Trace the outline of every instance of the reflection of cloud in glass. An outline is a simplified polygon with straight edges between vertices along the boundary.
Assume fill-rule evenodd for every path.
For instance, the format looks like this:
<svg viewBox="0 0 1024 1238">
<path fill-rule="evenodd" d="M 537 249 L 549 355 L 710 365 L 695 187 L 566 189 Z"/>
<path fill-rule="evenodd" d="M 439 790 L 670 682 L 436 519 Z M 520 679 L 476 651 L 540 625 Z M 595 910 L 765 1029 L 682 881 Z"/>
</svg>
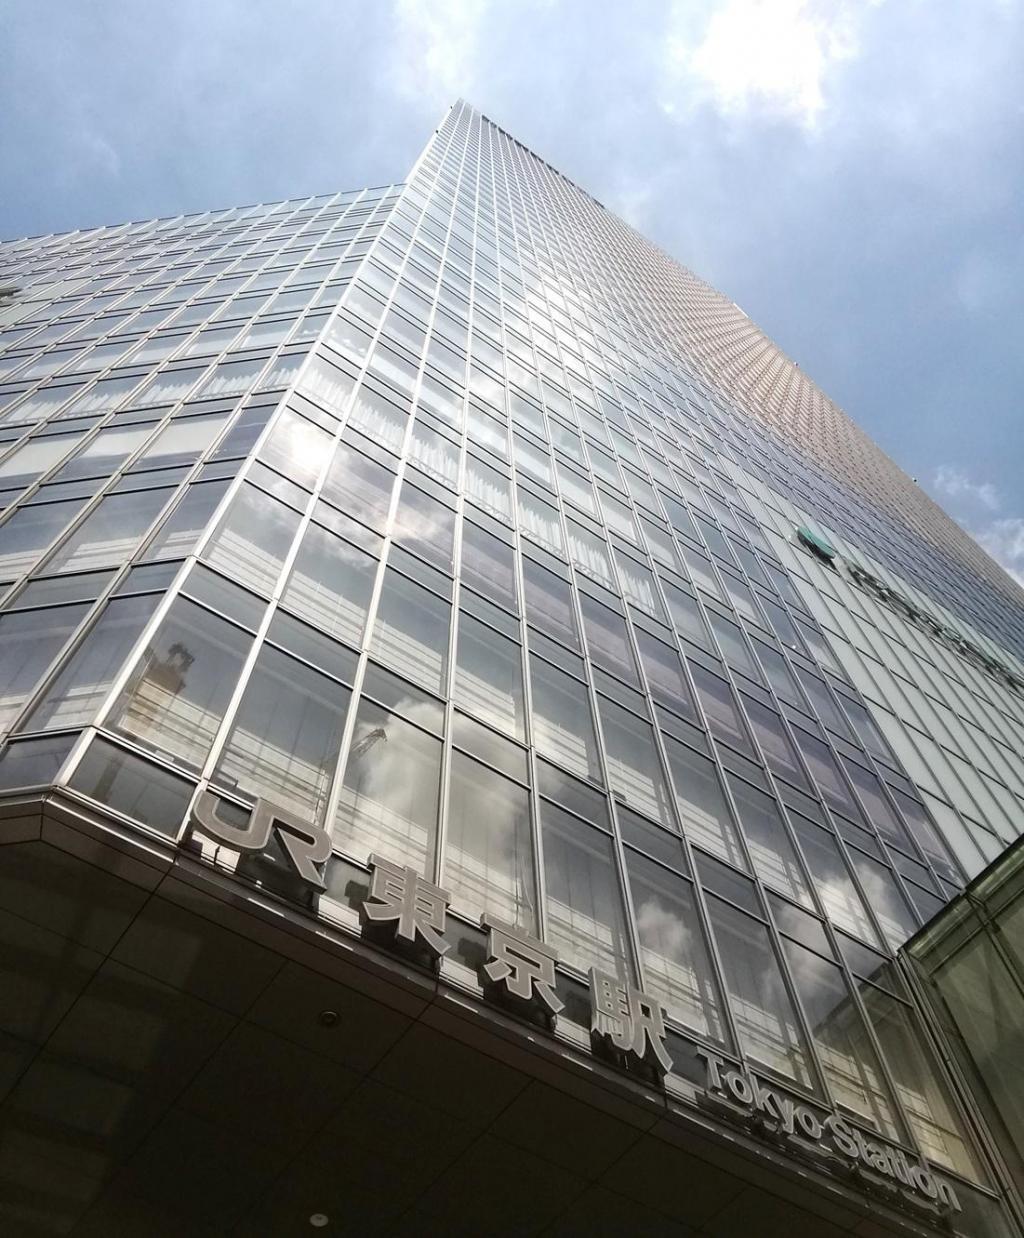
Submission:
<svg viewBox="0 0 1024 1238">
<path fill-rule="evenodd" d="M 691 934 L 688 928 L 680 918 L 654 898 L 647 898 L 637 907 L 637 923 L 642 941 L 651 948 L 656 947 L 658 952 L 672 959 L 685 958 L 689 951 Z"/>
<path fill-rule="evenodd" d="M 398 862 L 425 870 L 436 826 L 439 773 L 440 743 L 400 717 L 364 700 L 360 706 L 339 803 L 335 835 L 337 843 L 364 861 L 373 850 Z M 433 721 L 436 713 L 431 705 L 413 701 L 406 710 L 411 718 Z"/>
<path fill-rule="evenodd" d="M 458 752 L 453 757 L 448 840 L 445 847 L 444 885 L 451 890 L 455 904 L 475 914 L 485 910 L 532 928 L 535 923 L 531 840 L 527 791 L 512 782 L 493 774 Z"/>
</svg>

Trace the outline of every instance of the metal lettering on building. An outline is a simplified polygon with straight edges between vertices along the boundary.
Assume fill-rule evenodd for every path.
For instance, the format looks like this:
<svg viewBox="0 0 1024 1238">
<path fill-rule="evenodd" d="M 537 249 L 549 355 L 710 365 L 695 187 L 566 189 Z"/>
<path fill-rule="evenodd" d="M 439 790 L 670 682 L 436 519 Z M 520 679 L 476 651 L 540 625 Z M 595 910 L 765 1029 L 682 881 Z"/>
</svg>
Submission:
<svg viewBox="0 0 1024 1238">
<path fill-rule="evenodd" d="M 449 892 L 423 879 L 417 870 L 409 866 L 402 866 L 374 854 L 369 857 L 371 880 L 369 893 L 361 908 L 365 935 L 378 943 L 398 950 L 431 967 L 435 967 L 450 948 L 450 943 L 445 939 L 446 915 L 450 900 Z"/>
<path fill-rule="evenodd" d="M 555 994 L 557 951 L 521 929 L 484 914 L 480 925 L 488 930 L 488 960 L 481 969 L 481 982 L 486 996 L 552 1028 L 556 1017 L 565 1005 Z"/>
<path fill-rule="evenodd" d="M 589 973 L 592 1014 L 591 1041 L 595 1053 L 623 1068 L 659 1080 L 672 1069 L 672 1062 L 664 1043 L 666 1033 L 662 1004 L 634 986 L 596 968 L 592 968 Z"/>
<path fill-rule="evenodd" d="M 865 1175 L 865 1170 L 871 1171 L 906 1199 L 931 1204 L 943 1212 L 961 1212 L 961 1205 L 953 1187 L 919 1162 L 911 1161 L 901 1149 L 866 1138 L 862 1132 L 838 1112 L 819 1113 L 809 1106 L 762 1082 L 744 1070 L 733 1067 L 712 1051 L 702 1049 L 696 1054 L 707 1066 L 707 1093 L 723 1097 L 746 1114 L 749 1127 L 782 1143 L 792 1139 L 803 1140 L 817 1150 L 836 1153 L 844 1159 L 852 1176 L 858 1177 L 863 1186 L 871 1190 L 877 1181 Z"/>
<path fill-rule="evenodd" d="M 877 600 L 961 658 L 996 679 L 1019 695 L 1024 695 L 1024 681 L 999 660 L 980 648 L 962 634 L 920 608 L 859 564 L 845 560 L 848 577 L 857 585 L 874 596 Z"/>
<path fill-rule="evenodd" d="M 317 865 L 325 863 L 331 853 L 331 839 L 325 831 L 298 818 L 282 807 L 264 799 L 256 799 L 245 826 L 232 826 L 221 820 L 216 811 L 221 797 L 207 787 L 199 793 L 192 809 L 191 824 L 213 840 L 240 852 L 257 853 L 265 851 L 275 834 L 299 877 L 316 888 L 323 889 L 325 884 Z"/>
</svg>

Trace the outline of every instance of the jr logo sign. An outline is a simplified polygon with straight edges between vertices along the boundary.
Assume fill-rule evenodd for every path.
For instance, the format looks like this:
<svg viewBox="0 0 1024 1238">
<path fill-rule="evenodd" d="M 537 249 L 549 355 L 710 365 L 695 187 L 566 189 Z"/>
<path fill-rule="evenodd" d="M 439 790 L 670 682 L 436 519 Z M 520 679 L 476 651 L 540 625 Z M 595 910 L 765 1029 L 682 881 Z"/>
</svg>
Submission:
<svg viewBox="0 0 1024 1238">
<path fill-rule="evenodd" d="M 323 890 L 325 884 L 316 865 L 324 864 L 331 852 L 331 842 L 326 832 L 295 817 L 286 810 L 265 800 L 256 800 L 246 825 L 238 826 L 226 824 L 218 815 L 219 796 L 208 788 L 199 794 L 192 811 L 192 825 L 212 839 L 238 851 L 257 853 L 266 849 L 274 832 L 299 876 L 311 885 Z"/>
</svg>

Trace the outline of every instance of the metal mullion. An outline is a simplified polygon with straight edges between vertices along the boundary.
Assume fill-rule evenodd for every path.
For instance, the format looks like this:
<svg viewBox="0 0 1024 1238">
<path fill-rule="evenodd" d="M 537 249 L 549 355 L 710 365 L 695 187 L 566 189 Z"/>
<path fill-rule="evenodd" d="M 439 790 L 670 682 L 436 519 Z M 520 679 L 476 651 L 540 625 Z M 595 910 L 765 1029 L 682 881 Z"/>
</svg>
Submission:
<svg viewBox="0 0 1024 1238">
<path fill-rule="evenodd" d="M 533 727 L 533 702 L 528 643 L 529 638 L 525 602 L 526 595 L 521 532 L 515 521 L 512 530 L 513 571 L 519 603 L 520 659 L 523 688 L 524 715 L 531 822 L 531 836 L 533 844 L 533 872 L 536 900 L 535 928 L 540 940 L 547 940 L 547 897 L 538 771 L 539 756 L 534 744 Z M 483 181 L 482 161 L 478 157 L 476 189 L 474 199 L 471 281 L 471 340 L 475 332 L 475 300 L 477 263 L 477 242 L 480 219 L 480 188 Z M 483 123 L 477 120 L 478 144 L 482 146 Z M 494 193 L 492 168 L 490 189 L 493 198 Z M 464 427 L 464 439 L 469 441 Z"/>
<path fill-rule="evenodd" d="M 101 415 L 96 424 L 78 435 L 74 444 L 75 450 L 67 453 L 43 472 L 23 490 L 17 500 L 13 502 L 0 521 L 0 528 L 12 519 L 15 511 L 25 507 L 52 475 L 66 464 L 79 449 L 85 447 L 95 439 L 102 430 L 110 428 L 115 412 L 111 411 Z M 31 426 L 26 437 L 16 441 L 16 446 L 20 446 L 29 439 L 38 426 Z M 102 482 L 101 492 L 120 471 L 120 467 Z M 73 435 L 73 431 L 66 436 L 70 439 Z M 48 426 L 50 422 L 39 423 Z M 56 502 L 62 500 L 42 500 Z"/>
<path fill-rule="evenodd" d="M 466 497 L 460 493 L 456 499 L 456 537 L 453 552 L 453 584 L 451 602 L 444 702 L 444 723 L 439 794 L 439 810 L 432 872 L 435 883 L 442 883 L 448 828 L 449 801 L 451 785 L 454 701 L 461 583 L 462 519 Z M 458 197 L 458 190 L 465 162 L 465 144 L 463 144 L 453 197 L 452 207 L 441 248 L 441 264 L 432 303 L 431 326 L 424 337 L 427 341 L 437 314 L 438 300 Z M 416 392 L 422 383 L 428 346 L 425 341 L 421 357 Z M 409 420 L 406 453 L 413 434 L 413 414 Z M 422 224 L 422 214 L 408 253 L 414 245 Z M 455 137 L 454 133 L 446 146 L 442 159 L 452 147 Z M 408 462 L 403 455 L 403 481 Z M 466 369 L 468 374 L 469 357 L 467 348 Z M 467 398 L 469 383 L 464 383 Z"/>
<path fill-rule="evenodd" d="M 63 668 L 68 655 L 75 652 L 92 630 L 93 622 L 99 612 L 114 596 L 118 588 L 137 564 L 137 556 L 142 553 L 146 544 L 166 517 L 169 507 L 177 501 L 173 496 L 163 506 L 154 518 L 141 538 L 133 555 L 124 563 L 113 569 L 114 575 L 107 585 L 95 600 L 77 628 L 50 664 L 31 695 L 24 703 L 7 731 L 7 738 L 13 736 L 20 721 L 27 716 L 46 692 Z M 189 481 L 188 476 L 177 488 L 179 495 L 184 493 Z M 201 467 L 201 461 L 193 465 L 193 472 Z M 69 602 L 56 605 L 71 605 L 75 603 Z M 90 570 L 112 570 L 99 568 Z"/>
<path fill-rule="evenodd" d="M 721 956 L 712 930 L 706 897 L 694 857 L 693 848 L 676 801 L 673 813 L 678 824 L 677 834 L 688 866 L 696 912 L 711 962 L 713 979 L 720 1001 L 723 1021 L 727 1029 L 731 1043 L 736 1052 L 742 1055 L 742 1045 L 738 1033 L 738 1028 L 729 998 Z M 651 694 L 631 621 L 626 624 L 631 649 L 652 714 L 654 740 L 672 798 L 676 799 L 675 782 L 668 759 L 666 746 L 658 724 L 657 706 Z M 738 824 L 739 820 L 734 807 L 730 787 L 720 770 L 714 745 L 709 742 L 709 754 L 729 810 Z M 710 732 L 686 668 L 684 675 L 700 720 L 710 741 Z M 742 826 L 737 825 L 737 836 L 751 872 L 753 871 Z"/>
<path fill-rule="evenodd" d="M 618 873 L 618 881 L 624 909 L 627 932 L 634 957 L 635 974 L 642 984 L 642 950 L 636 922 L 636 916 L 629 884 L 625 852 L 620 830 L 614 792 L 608 773 L 607 760 L 596 690 L 592 673 L 588 676 L 587 691 L 606 790 L 613 830 L 612 835 Z M 656 725 L 651 728 L 654 735 L 655 751 L 660 762 L 667 789 L 674 797 L 673 786 L 662 741 Z M 582 621 L 582 608 L 575 580 L 576 568 L 571 564 L 570 571 L 573 610 L 578 632 L 582 634 L 585 630 Z M 646 682 L 637 653 L 635 638 L 627 622 L 627 638 L 634 661 L 641 674 L 641 681 L 646 691 Z M 568 546 L 565 530 L 565 515 L 560 494 L 555 506 L 559 516 L 563 545 Z M 709 940 L 710 934 L 704 921 L 705 912 L 702 906 L 702 895 L 698 895 L 696 901 L 698 908 L 698 917 Z M 512 231 L 521 266 L 521 252 L 518 241 L 519 225 L 512 215 Z M 728 1002 L 719 972 L 715 977 L 722 999 L 722 1006 L 728 1008 Z M 735 1036 L 731 1009 L 723 1015 L 735 1043 L 739 1043 Z M 612 577 L 621 595 L 614 555 L 610 554 Z M 696 873 L 688 847 L 688 843 L 684 842 L 684 852 L 690 865 L 692 873 Z M 526 231 L 533 245 L 532 230 L 527 216 Z M 674 817 L 678 822 L 678 805 L 669 805 Z M 541 394 L 542 417 L 546 419 L 546 405 Z M 503 288 L 500 261 L 498 267 L 499 288 Z M 590 657 L 584 637 L 585 660 L 589 663 Z M 513 467 L 513 486 L 517 493 L 516 475 Z M 536 348 L 531 328 L 530 335 L 531 348 Z M 507 185 L 508 177 L 502 164 L 502 171 Z M 550 306 L 545 295 L 544 299 L 550 315 Z M 678 837 L 683 838 L 682 830 L 677 830 Z M 565 371 L 564 363 L 559 355 L 559 361 Z M 550 428 L 544 420 L 548 431 L 550 444 Z M 504 322 L 502 322 L 503 336 L 504 340 Z M 511 191 L 505 190 L 509 197 Z M 556 340 L 556 347 L 560 347 Z"/>
<path fill-rule="evenodd" d="M 608 769 L 606 752 L 592 671 L 587 677 L 585 689 L 592 722 L 612 830 L 611 836 L 615 859 L 616 875 L 631 959 L 633 976 L 640 979 L 640 943 L 635 921 L 635 915 L 629 890 L 624 851 L 615 806 L 614 793 Z M 570 565 L 569 570 L 572 608 L 577 631 L 583 634 L 582 611 L 578 589 L 575 584 L 575 569 Z M 557 515 L 563 547 L 568 547 L 565 528 L 565 516 L 557 497 L 554 506 Z M 518 512 L 518 478 L 514 464 L 511 470 L 512 499 L 514 511 Z M 514 214 L 510 214 L 513 243 L 519 258 L 518 227 Z M 497 265 L 500 306 L 504 300 L 504 282 L 500 260 Z M 511 191 L 503 161 L 499 161 L 505 183 L 505 199 L 511 202 Z M 507 348 L 504 320 L 501 321 L 503 361 Z M 521 536 L 517 518 L 515 531 Z M 499 238 L 498 245 L 500 255 L 502 243 Z M 511 433 L 511 419 L 507 433 Z M 584 660 L 589 663 L 589 653 Z"/>
<path fill-rule="evenodd" d="M 679 835 L 694 878 L 695 904 L 698 910 L 698 917 L 709 944 L 721 996 L 725 1021 L 738 1051 L 744 1056 L 741 1042 L 738 1036 L 726 985 L 722 982 L 724 975 L 716 940 L 710 930 L 710 925 L 702 887 L 694 861 L 690 842 L 685 830 L 680 830 Z M 811 1067 L 817 1076 L 823 1095 L 828 1096 L 829 1092 L 825 1074 L 821 1066 L 814 1039 L 785 962 L 777 932 L 767 912 L 766 896 L 759 879 L 755 879 L 755 884 L 761 904 L 764 908 L 769 937 L 804 1036 Z M 715 744 L 710 744 L 713 764 L 729 810 L 737 824 L 737 835 L 751 873 L 757 872 L 750 861 L 746 839 L 733 800 L 731 789 L 723 771 Z M 628 642 L 635 663 L 639 671 L 643 687 L 651 707 L 655 705 L 649 690 L 635 635 L 631 622 L 626 624 Z M 664 741 L 657 723 L 657 711 L 652 714 L 655 723 L 652 728 L 656 748 L 669 788 L 674 788 L 674 782 L 667 759 Z M 685 679 L 690 690 L 694 704 L 709 736 L 710 732 L 699 698 L 695 691 L 686 665 Z M 624 857 L 621 840 L 616 829 L 620 864 L 625 878 Z M 627 897 L 627 915 L 632 926 L 633 912 L 631 898 Z M 618 582 L 618 566 L 612 554 L 612 577 Z M 660 579 L 656 585 L 660 602 L 665 605 Z M 634 943 L 639 964 L 639 942 L 638 937 Z M 627 503 L 633 508 L 631 497 L 627 495 Z M 583 358 L 589 377 L 589 363 Z M 678 804 L 674 814 L 678 818 Z M 600 741 L 603 750 L 603 736 Z M 614 806 L 614 794 L 611 798 Z M 613 455 L 618 458 L 613 448 Z"/>
<path fill-rule="evenodd" d="M 387 559 L 393 539 L 393 525 L 399 502 L 406 462 L 403 456 L 399 461 L 385 525 L 387 532 L 382 539 L 377 571 L 367 610 L 356 669 L 353 678 L 353 693 L 349 710 L 343 730 L 339 751 L 326 803 L 325 822 L 327 830 L 331 833 L 343 785 L 355 724 L 369 657 L 369 647 L 387 569 Z M 372 335 L 371 344 L 360 367 L 358 383 L 365 373 L 375 345 L 380 336 L 384 318 L 409 259 L 414 240 L 419 231 L 423 213 L 421 209 L 409 246 L 380 320 Z M 435 878 L 440 856 L 440 817 L 444 809 L 444 800 L 440 799 L 443 790 L 439 786 L 439 803 L 438 840 L 436 844 L 433 871 Z M 433 145 L 433 139 L 421 154 L 409 177 L 410 183 Z M 442 776 L 448 765 L 445 760 L 446 727 L 442 739 Z M 411 441 L 413 418 L 410 414 L 406 428 L 406 441 Z M 454 624 L 450 621 L 449 630 L 449 658 Z M 344 421 L 338 428 L 336 438 L 339 442 L 345 425 Z M 328 320 L 321 334 L 322 338 L 332 320 Z M 363 259 L 364 263 L 373 249 L 373 245 Z M 454 620 L 454 607 L 451 616 Z"/>
<path fill-rule="evenodd" d="M 195 560 L 194 556 L 190 556 L 181 563 L 174 578 L 131 648 L 119 671 L 115 676 L 91 723 L 85 726 L 78 742 L 64 763 L 56 782 L 66 782 L 74 772 L 84 753 L 89 741 L 104 724 L 109 713 L 129 679 L 137 660 L 141 655 L 177 597 L 182 583 Z"/>
<path fill-rule="evenodd" d="M 283 560 L 262 617 L 213 741 L 200 771 L 200 781 L 197 793 L 207 785 L 219 760 L 258 659 L 264 647 L 265 638 L 274 618 L 317 502 L 319 488 L 331 465 L 333 453 L 328 453 L 325 458 L 313 490 L 308 496 L 305 512 L 301 516 L 290 546 Z"/>
<path fill-rule="evenodd" d="M 781 938 L 771 913 L 765 885 L 753 863 L 741 815 L 738 811 L 730 782 L 698 695 L 694 692 L 694 701 L 706 728 L 712 762 L 729 810 L 734 820 L 741 849 L 747 862 L 767 930 L 770 944 L 778 964 L 804 1038 L 810 1066 L 817 1078 L 822 1095 L 828 1099 L 831 1095 L 826 1072 L 823 1068 L 813 1032 L 800 998 L 781 944 Z M 775 787 L 769 768 L 755 736 L 751 732 L 750 737 L 755 753 L 769 776 L 769 784 L 774 797 L 776 809 L 782 808 L 781 817 L 785 834 L 793 847 L 809 889 L 814 889 L 814 884 L 801 851 L 796 846 L 780 796 Z M 730 669 L 723 660 L 727 680 L 739 707 L 736 685 Z M 701 885 L 698 870 L 694 867 L 695 884 Z M 741 1043 L 737 1040 L 737 1048 L 745 1059 Z M 693 690 L 692 682 L 687 674 L 688 686 Z"/>
<path fill-rule="evenodd" d="M 91 629 L 95 616 L 109 598 L 111 589 L 115 588 L 124 575 L 123 570 L 119 570 L 104 592 L 91 603 L 80 621 L 48 664 L 42 676 L 37 682 L 37 687 L 21 706 L 10 725 L 0 731 L 0 747 L 16 737 L 16 729 L 21 720 L 31 711 L 59 673 L 68 654 L 76 651 Z M 52 611 L 82 605 L 87 599 L 70 600 L 33 609 Z M 26 613 L 19 611 L 5 611 L 4 614 Z"/>
<path fill-rule="evenodd" d="M 608 805 L 617 881 L 622 908 L 629 950 L 633 957 L 625 961 L 632 964 L 632 974 L 639 981 L 641 974 L 640 966 L 641 950 L 625 865 L 625 856 L 616 809 L 614 788 L 609 773 L 608 760 L 598 702 L 598 696 L 594 681 L 593 668 L 586 646 L 579 593 L 570 567 L 571 602 L 577 630 L 583 638 L 584 660 L 587 671 L 584 689 L 589 706 L 606 801 Z"/>
<path fill-rule="evenodd" d="M 110 709 L 129 678 L 135 661 L 159 626 L 187 575 L 199 560 L 235 497 L 246 480 L 246 470 L 256 457 L 278 422 L 286 405 L 286 400 L 293 388 L 289 388 L 281 398 L 249 453 L 239 464 L 239 470 L 229 483 L 220 501 L 209 518 L 204 530 L 197 538 L 189 555 L 185 557 L 174 580 L 168 588 L 166 596 L 141 634 L 130 656 L 113 682 L 111 688 L 96 717 L 96 726 L 102 726 Z"/>
<path fill-rule="evenodd" d="M 896 1121 L 901 1128 L 901 1139 L 906 1146 L 919 1151 L 919 1147 L 899 1096 L 899 1090 L 895 1077 L 883 1051 L 875 1029 L 868 1015 L 859 986 L 859 979 L 848 965 L 839 943 L 837 927 L 826 917 L 824 924 L 825 933 L 846 986 L 847 992 L 857 1012 L 861 1027 L 875 1053 Z M 889 959 L 888 964 L 897 966 L 896 959 Z"/>
<path fill-rule="evenodd" d="M 42 550 L 30 566 L 21 573 L 9 586 L 4 598 L 14 597 L 15 593 L 27 582 L 41 564 L 47 560 L 73 530 L 78 528 L 96 508 L 108 492 L 106 488 L 112 478 L 107 478 L 98 492 L 83 501 L 78 511 L 70 517 L 68 522 Z M 74 502 L 74 499 L 66 500 L 55 499 L 36 505 L 27 505 L 43 507 L 51 503 Z M 22 510 L 22 504 L 12 510 Z"/>
</svg>

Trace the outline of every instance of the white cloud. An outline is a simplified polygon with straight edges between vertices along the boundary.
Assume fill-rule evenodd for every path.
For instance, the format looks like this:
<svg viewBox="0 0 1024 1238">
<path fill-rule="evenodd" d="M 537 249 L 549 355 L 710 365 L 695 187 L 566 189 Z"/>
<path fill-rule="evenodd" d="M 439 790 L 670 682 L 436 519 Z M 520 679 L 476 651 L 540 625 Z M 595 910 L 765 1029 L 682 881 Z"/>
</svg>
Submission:
<svg viewBox="0 0 1024 1238">
<path fill-rule="evenodd" d="M 1001 498 L 995 486 L 989 482 L 973 482 L 961 468 L 950 465 L 941 465 L 936 471 L 933 484 L 936 493 L 948 499 L 961 500 L 979 504 L 990 511 L 995 511 L 1001 506 Z"/>
<path fill-rule="evenodd" d="M 1003 506 L 1003 499 L 996 486 L 989 482 L 975 482 L 963 469 L 950 465 L 942 465 L 936 470 L 932 488 L 936 495 L 951 501 L 951 514 L 980 546 L 1020 584 L 1024 587 L 1024 518 L 1013 516 L 993 516 L 988 520 L 979 518 L 979 508 L 993 514 Z"/>
<path fill-rule="evenodd" d="M 743 114 L 755 109 L 781 115 L 813 129 L 826 106 L 826 82 L 836 65 L 859 54 L 859 32 L 865 11 L 882 0 L 724 0 L 713 9 L 700 35 L 694 34 L 693 5 L 687 0 L 675 0 L 667 51 L 666 98 L 662 108 L 670 115 L 679 109 L 674 95 L 689 86 L 699 96 L 708 97 L 726 114 Z"/>
<path fill-rule="evenodd" d="M 1024 519 L 1017 517 L 1007 517 L 994 520 L 986 526 L 972 534 L 982 547 L 1020 584 L 1024 587 Z"/>
<path fill-rule="evenodd" d="M 441 108 L 458 98 L 472 96 L 482 25 L 490 7 L 490 0 L 395 0 L 393 12 L 396 38 L 392 78 L 399 94 L 408 99 Z"/>
</svg>

